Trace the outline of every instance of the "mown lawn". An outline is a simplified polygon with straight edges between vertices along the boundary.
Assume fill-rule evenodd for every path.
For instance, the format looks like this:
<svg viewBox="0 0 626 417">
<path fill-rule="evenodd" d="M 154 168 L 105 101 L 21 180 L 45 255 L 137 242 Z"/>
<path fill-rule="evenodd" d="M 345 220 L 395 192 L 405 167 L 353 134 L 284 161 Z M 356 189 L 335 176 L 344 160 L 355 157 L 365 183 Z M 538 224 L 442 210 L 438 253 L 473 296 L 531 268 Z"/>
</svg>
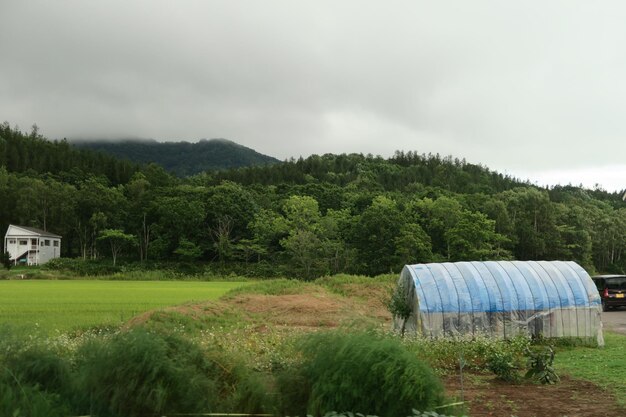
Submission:
<svg viewBox="0 0 626 417">
<path fill-rule="evenodd" d="M 59 281 L 40 280 L 24 281 L 0 281 L 0 323 L 9 323 L 17 325 L 36 325 L 48 334 L 57 330 L 62 331 L 99 325 L 119 325 L 137 314 L 151 309 L 193 301 L 214 300 L 232 289 L 246 284 L 239 282 L 201 282 L 179 281 L 117 281 L 83 280 Z"/>
<path fill-rule="evenodd" d="M 565 372 L 574 377 L 591 381 L 613 393 L 621 406 L 626 406 L 626 335 L 609 332 L 604 332 L 605 346 L 601 348 L 591 348 L 579 347 L 569 350 L 559 351 L 555 357 L 555 365 L 559 373 Z M 599 397 L 598 402 L 603 400 Z"/>
</svg>

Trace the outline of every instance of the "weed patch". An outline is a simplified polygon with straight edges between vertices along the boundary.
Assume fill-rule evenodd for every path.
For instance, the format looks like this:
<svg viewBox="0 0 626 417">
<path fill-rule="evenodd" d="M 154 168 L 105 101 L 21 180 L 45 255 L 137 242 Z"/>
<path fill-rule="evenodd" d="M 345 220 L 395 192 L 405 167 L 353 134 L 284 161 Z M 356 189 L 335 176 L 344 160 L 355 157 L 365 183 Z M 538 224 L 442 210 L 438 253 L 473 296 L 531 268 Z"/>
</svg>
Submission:
<svg viewBox="0 0 626 417">
<path fill-rule="evenodd" d="M 513 339 L 496 339 L 485 337 L 428 339 L 416 337 L 410 338 L 405 338 L 407 348 L 425 360 L 442 373 L 446 373 L 457 370 L 461 361 L 466 369 L 470 371 L 501 373 L 503 377 L 506 372 L 512 372 L 517 369 L 521 369 L 526 365 L 525 353 L 530 344 L 530 339 L 521 336 Z"/>
<path fill-rule="evenodd" d="M 238 295 L 245 294 L 274 295 L 288 295 L 306 293 L 308 289 L 313 288 L 313 284 L 307 284 L 297 280 L 279 279 L 262 281 L 241 287 L 233 289 L 223 296 L 226 299 L 233 298 Z"/>
<path fill-rule="evenodd" d="M 307 335 L 300 343 L 297 349 L 302 362 L 282 373 L 278 379 L 279 396 L 282 401 L 280 411 L 282 415 L 321 415 L 328 410 L 366 410 L 370 413 L 386 416 L 401 416 L 410 414 L 412 409 L 431 410 L 444 403 L 442 385 L 429 366 L 412 355 L 397 339 L 372 333 L 348 333 L 341 331 L 336 331 Z"/>
</svg>

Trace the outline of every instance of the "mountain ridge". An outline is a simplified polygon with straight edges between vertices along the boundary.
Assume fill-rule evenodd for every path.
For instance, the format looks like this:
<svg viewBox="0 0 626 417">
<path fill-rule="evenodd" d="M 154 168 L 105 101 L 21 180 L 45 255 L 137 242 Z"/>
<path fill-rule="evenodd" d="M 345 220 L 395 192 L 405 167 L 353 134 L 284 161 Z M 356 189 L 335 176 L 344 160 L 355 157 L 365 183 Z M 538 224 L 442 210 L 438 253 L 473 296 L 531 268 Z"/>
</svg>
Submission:
<svg viewBox="0 0 626 417">
<path fill-rule="evenodd" d="M 122 138 L 111 140 L 73 140 L 72 144 L 80 148 L 86 148 L 107 153 L 116 157 L 143 164 L 154 162 L 162 166 L 168 171 L 180 177 L 184 177 L 210 170 L 222 170 L 249 166 L 266 165 L 281 162 L 274 157 L 262 154 L 253 149 L 224 138 L 201 139 L 196 142 L 181 141 L 169 142 L 160 142 L 153 139 Z"/>
</svg>

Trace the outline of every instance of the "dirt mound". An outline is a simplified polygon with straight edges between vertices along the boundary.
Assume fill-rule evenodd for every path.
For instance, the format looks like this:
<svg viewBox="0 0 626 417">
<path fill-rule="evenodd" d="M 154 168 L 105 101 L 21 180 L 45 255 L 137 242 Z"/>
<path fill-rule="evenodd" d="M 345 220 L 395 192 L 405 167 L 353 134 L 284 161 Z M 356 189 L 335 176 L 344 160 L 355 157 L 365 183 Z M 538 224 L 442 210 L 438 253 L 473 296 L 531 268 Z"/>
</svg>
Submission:
<svg viewBox="0 0 626 417">
<path fill-rule="evenodd" d="M 303 294 L 275 295 L 266 295 L 248 294 L 238 296 L 228 301 L 230 305 L 265 323 L 284 327 L 331 328 L 360 321 L 368 322 L 372 324 L 391 321 L 390 313 L 382 306 L 382 312 L 380 305 L 369 305 L 366 301 L 344 297 L 332 294 L 325 290 L 320 290 L 313 293 Z"/>
<path fill-rule="evenodd" d="M 219 302 L 206 301 L 208 302 L 186 304 L 162 308 L 148 311 L 140 314 L 132 318 L 125 324 L 124 328 L 128 328 L 144 324 L 159 315 L 166 315 L 169 313 L 174 313 L 183 315 L 193 319 L 197 320 L 211 316 L 220 316 L 230 309 L 227 303 Z"/>
<path fill-rule="evenodd" d="M 355 323 L 362 323 L 373 325 L 391 323 L 391 317 L 378 293 L 370 293 L 352 294 L 346 297 L 332 293 L 321 287 L 312 291 L 301 294 L 268 295 L 254 294 L 242 294 L 216 302 L 205 302 L 168 307 L 143 313 L 133 318 L 125 326 L 130 327 L 143 324 L 160 315 L 166 315 L 170 313 L 180 314 L 195 320 L 201 320 L 206 319 L 210 316 L 215 317 L 234 311 L 241 314 L 241 320 L 250 322 L 251 324 L 298 328 L 298 329 L 333 328 L 343 325 L 351 325 Z"/>
</svg>

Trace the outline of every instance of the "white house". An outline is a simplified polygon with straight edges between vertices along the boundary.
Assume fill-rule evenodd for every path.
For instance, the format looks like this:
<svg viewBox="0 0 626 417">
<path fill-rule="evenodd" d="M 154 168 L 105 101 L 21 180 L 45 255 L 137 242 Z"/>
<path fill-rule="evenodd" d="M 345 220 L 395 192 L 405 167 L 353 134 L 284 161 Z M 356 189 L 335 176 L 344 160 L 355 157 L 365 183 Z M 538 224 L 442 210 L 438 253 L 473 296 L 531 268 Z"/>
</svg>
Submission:
<svg viewBox="0 0 626 417">
<path fill-rule="evenodd" d="M 4 245 L 5 251 L 9 253 L 12 261 L 16 264 L 38 265 L 43 264 L 51 259 L 60 257 L 61 236 L 38 229 L 24 226 L 9 225 L 5 238 Z"/>
</svg>

